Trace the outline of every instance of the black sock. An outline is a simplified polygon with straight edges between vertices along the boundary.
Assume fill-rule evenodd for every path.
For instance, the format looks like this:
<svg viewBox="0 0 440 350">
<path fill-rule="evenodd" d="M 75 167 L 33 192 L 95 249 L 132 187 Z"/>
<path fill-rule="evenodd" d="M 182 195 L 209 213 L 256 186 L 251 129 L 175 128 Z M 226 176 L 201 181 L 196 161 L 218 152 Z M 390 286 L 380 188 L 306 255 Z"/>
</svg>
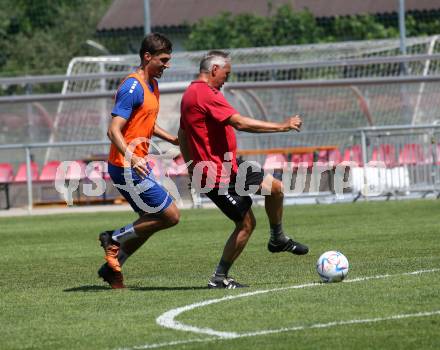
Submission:
<svg viewBox="0 0 440 350">
<path fill-rule="evenodd" d="M 282 228 L 282 224 L 281 223 L 279 224 L 270 224 L 270 239 L 272 242 L 283 243 L 287 242 L 289 239 L 289 237 L 285 235 Z"/>
<path fill-rule="evenodd" d="M 232 265 L 232 263 L 225 261 L 222 257 L 215 271 L 215 276 L 222 277 L 226 277 L 230 268 Z"/>
<path fill-rule="evenodd" d="M 270 224 L 270 235 L 272 240 L 276 240 L 280 237 L 279 236 L 283 234 L 282 224 L 280 223 L 278 224 Z"/>
</svg>

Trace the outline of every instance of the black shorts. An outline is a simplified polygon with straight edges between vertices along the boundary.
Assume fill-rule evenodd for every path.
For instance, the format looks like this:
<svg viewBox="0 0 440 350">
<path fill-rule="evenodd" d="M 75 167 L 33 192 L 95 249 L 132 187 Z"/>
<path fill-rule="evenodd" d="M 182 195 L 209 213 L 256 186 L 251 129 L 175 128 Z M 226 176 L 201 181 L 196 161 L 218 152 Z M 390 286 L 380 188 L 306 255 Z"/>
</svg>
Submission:
<svg viewBox="0 0 440 350">
<path fill-rule="evenodd" d="M 228 218 L 235 222 L 242 221 L 245 215 L 251 207 L 252 203 L 252 198 L 248 195 L 241 195 L 237 193 L 236 186 L 237 181 L 240 186 L 244 184 L 244 190 L 249 191 L 250 190 L 249 186 L 260 186 L 264 178 L 264 171 L 254 163 L 254 168 L 248 167 L 246 173 L 240 172 L 230 180 L 228 188 L 215 188 L 206 194 Z M 239 162 L 239 166 L 241 164 L 247 162 Z"/>
</svg>

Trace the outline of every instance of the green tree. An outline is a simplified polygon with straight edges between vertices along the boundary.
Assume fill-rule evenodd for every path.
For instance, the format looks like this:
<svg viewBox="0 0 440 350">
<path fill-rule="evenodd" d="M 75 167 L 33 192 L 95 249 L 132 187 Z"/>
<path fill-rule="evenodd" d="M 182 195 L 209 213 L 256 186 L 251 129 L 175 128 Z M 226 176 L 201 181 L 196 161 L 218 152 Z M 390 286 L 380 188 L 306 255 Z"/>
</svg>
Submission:
<svg viewBox="0 0 440 350">
<path fill-rule="evenodd" d="M 296 12 L 288 5 L 279 6 L 274 15 L 267 17 L 261 17 L 251 14 L 234 16 L 228 12 L 216 17 L 204 19 L 193 26 L 185 46 L 188 50 L 198 50 L 218 48 L 226 48 L 305 44 L 309 43 L 392 38 L 398 36 L 398 26 L 388 26 L 377 17 L 372 15 L 342 16 L 318 22 L 311 12 L 307 10 Z M 440 19 L 431 19 L 429 27 L 426 22 L 410 20 L 412 16 L 408 16 L 409 35 L 432 34 L 432 29 L 429 33 L 429 28 L 435 27 L 440 31 Z"/>
<path fill-rule="evenodd" d="M 324 41 L 341 41 L 358 40 L 379 39 L 396 37 L 398 34 L 397 28 L 387 27 L 381 23 L 373 15 L 360 15 L 356 16 L 339 16 L 334 19 L 326 32 L 328 35 L 324 37 Z"/>
<path fill-rule="evenodd" d="M 97 23 L 104 13 L 111 0 L 79 0 L 75 1 L 65 0 L 3 0 L 3 10 L 0 14 L 0 71 L 5 75 L 50 74 L 65 73 L 68 63 L 73 57 L 83 55 L 95 55 L 96 51 L 85 45 L 85 41 L 94 37 Z"/>
<path fill-rule="evenodd" d="M 298 12 L 294 12 L 288 4 L 283 6 L 279 7 L 275 15 L 271 18 L 269 20 L 271 24 L 272 38 L 272 43 L 268 43 L 265 45 L 281 45 L 304 44 L 317 42 L 322 34 L 322 30 L 318 26 L 316 20 L 310 11 L 306 10 Z"/>
<path fill-rule="evenodd" d="M 256 47 L 274 45 L 301 44 L 305 43 L 316 42 L 321 34 L 321 30 L 317 25 L 316 21 L 312 14 L 306 10 L 299 12 L 294 12 L 289 5 L 283 5 L 278 8 L 274 16 L 270 17 L 263 17 L 251 14 L 241 14 L 234 16 L 230 13 L 222 13 L 221 15 L 201 20 L 197 24 L 193 26 L 188 39 L 185 44 L 185 47 L 190 50 L 195 50 L 221 48 Z"/>
<path fill-rule="evenodd" d="M 422 20 L 421 16 L 416 16 L 415 14 L 411 14 L 406 16 L 406 31 L 408 36 L 414 36 L 431 35 L 440 34 L 440 13 L 436 16 L 429 16 Z"/>
</svg>

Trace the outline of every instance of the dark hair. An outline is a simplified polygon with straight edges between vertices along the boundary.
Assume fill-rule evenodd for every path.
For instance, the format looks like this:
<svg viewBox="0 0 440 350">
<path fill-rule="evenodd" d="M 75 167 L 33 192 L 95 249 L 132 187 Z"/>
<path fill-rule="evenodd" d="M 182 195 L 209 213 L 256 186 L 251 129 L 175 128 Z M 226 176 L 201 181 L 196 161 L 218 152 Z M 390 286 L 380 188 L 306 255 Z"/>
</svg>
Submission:
<svg viewBox="0 0 440 350">
<path fill-rule="evenodd" d="M 167 37 L 162 34 L 158 33 L 150 33 L 143 39 L 139 53 L 142 63 L 144 54 L 148 52 L 152 55 L 157 55 L 163 53 L 171 54 L 172 50 L 172 43 Z"/>
</svg>

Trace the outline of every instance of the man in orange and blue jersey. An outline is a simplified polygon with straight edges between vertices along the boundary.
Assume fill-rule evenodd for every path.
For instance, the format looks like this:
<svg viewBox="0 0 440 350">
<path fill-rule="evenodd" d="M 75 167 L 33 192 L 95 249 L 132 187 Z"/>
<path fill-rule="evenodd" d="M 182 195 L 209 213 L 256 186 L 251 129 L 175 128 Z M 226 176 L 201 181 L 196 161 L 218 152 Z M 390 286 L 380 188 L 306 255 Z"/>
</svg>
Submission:
<svg viewBox="0 0 440 350">
<path fill-rule="evenodd" d="M 117 92 L 110 125 L 108 129 L 108 136 L 112 143 L 108 159 L 108 171 L 115 185 L 139 216 L 137 220 L 119 229 L 103 232 L 98 236 L 104 250 L 106 263 L 99 269 L 98 275 L 113 288 L 125 288 L 121 268 L 124 263 L 151 235 L 160 230 L 171 227 L 177 224 L 180 216 L 179 211 L 168 193 L 156 180 L 147 160 L 149 146 L 152 135 L 158 137 L 175 145 L 179 144 L 177 137 L 170 134 L 158 126 L 156 122 L 159 109 L 159 94 L 158 85 L 156 80 L 162 76 L 164 70 L 168 68 L 172 50 L 172 44 L 166 37 L 158 33 L 153 33 L 146 36 L 142 42 L 140 50 L 141 65 L 121 83 Z"/>
</svg>

